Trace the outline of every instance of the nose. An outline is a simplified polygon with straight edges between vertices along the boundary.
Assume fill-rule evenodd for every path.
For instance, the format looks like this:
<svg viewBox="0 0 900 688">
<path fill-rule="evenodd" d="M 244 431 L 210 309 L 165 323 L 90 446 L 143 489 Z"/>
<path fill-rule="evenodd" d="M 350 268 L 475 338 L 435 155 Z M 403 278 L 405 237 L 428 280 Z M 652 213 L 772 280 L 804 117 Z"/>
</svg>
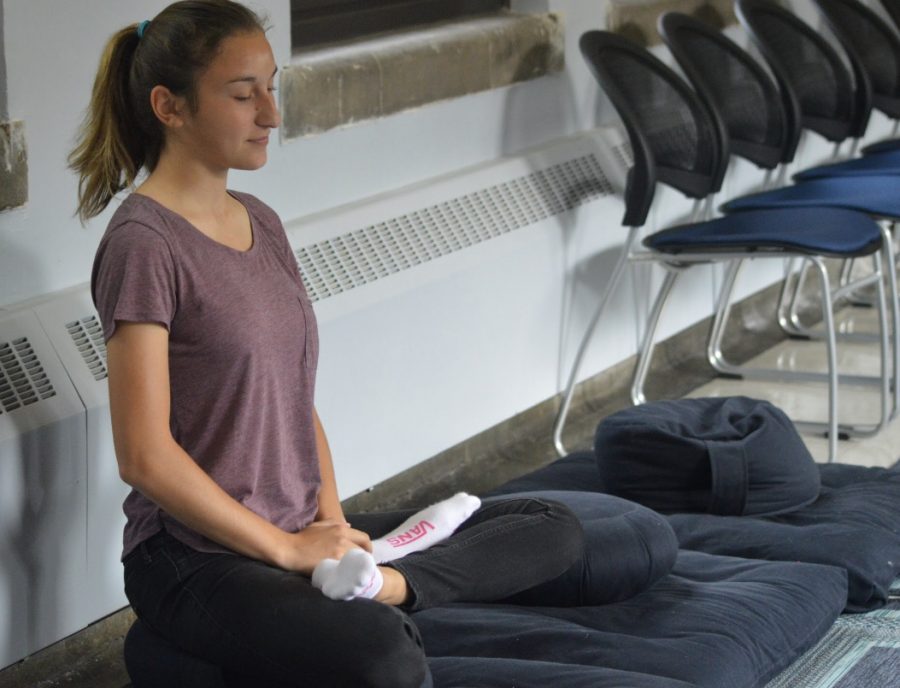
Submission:
<svg viewBox="0 0 900 688">
<path fill-rule="evenodd" d="M 260 100 L 261 104 L 257 112 L 257 124 L 270 128 L 277 128 L 281 122 L 281 118 L 274 92 L 267 92 L 266 97 Z"/>
</svg>

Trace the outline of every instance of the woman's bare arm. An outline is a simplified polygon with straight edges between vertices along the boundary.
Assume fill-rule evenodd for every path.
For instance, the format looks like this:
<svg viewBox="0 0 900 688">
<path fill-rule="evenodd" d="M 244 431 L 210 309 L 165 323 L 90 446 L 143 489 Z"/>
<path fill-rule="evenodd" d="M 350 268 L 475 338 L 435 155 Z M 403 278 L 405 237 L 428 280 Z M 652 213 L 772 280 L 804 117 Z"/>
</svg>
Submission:
<svg viewBox="0 0 900 688">
<path fill-rule="evenodd" d="M 326 520 L 344 522 L 345 518 L 338 495 L 332 457 L 327 438 L 317 412 L 314 411 L 315 434 L 321 478 L 321 486 L 318 497 L 318 511 L 316 521 L 322 521 Z"/>
<path fill-rule="evenodd" d="M 368 535 L 350 528 L 341 520 L 316 523 L 298 533 L 287 533 L 246 508 L 221 489 L 174 440 L 169 428 L 170 396 L 168 365 L 168 331 L 158 324 L 120 322 L 107 346 L 108 358 L 110 405 L 116 454 L 122 479 L 188 527 L 237 552 L 283 568 L 308 574 L 323 557 L 339 558 L 349 549 L 368 545 Z"/>
</svg>

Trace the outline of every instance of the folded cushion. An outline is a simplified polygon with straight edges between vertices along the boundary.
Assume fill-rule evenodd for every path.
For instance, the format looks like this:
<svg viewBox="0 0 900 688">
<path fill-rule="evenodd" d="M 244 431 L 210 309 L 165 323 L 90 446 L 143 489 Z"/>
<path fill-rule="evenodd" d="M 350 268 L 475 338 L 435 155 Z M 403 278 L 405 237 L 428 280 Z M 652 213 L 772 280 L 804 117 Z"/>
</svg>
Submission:
<svg viewBox="0 0 900 688">
<path fill-rule="evenodd" d="M 812 458 L 792 423 L 783 412 L 768 402 L 741 397 L 663 400 L 626 409 L 606 417 L 598 426 L 595 437 L 595 450 L 601 482 L 606 492 L 635 501 L 663 513 L 697 512 L 725 515 L 768 515 L 789 512 L 814 501 L 819 492 L 819 474 Z"/>
</svg>

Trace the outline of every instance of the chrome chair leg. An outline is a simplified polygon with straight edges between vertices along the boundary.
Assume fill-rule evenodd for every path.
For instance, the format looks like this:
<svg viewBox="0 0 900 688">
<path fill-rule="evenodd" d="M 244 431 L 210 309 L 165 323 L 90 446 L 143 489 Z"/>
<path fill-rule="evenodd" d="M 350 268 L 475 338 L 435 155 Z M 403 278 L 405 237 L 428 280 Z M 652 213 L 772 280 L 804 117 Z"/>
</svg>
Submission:
<svg viewBox="0 0 900 688">
<path fill-rule="evenodd" d="M 894 246 L 893 235 L 894 222 L 880 220 L 879 225 L 882 235 L 882 257 L 886 274 L 891 308 L 891 335 L 893 347 L 893 361 L 891 377 L 893 390 L 893 406 L 891 418 L 895 418 L 900 412 L 900 369 L 900 292 L 898 292 L 897 271 L 896 267 L 899 253 Z"/>
<path fill-rule="evenodd" d="M 860 283 L 875 285 L 879 319 L 881 366 L 879 376 L 854 375 L 838 375 L 839 382 L 850 384 L 879 385 L 880 399 L 880 412 L 878 420 L 872 424 L 839 424 L 839 432 L 845 435 L 861 437 L 874 435 L 881 430 L 891 417 L 892 407 L 890 388 L 891 376 L 888 355 L 890 348 L 887 317 L 888 310 L 885 295 L 882 265 L 883 257 L 880 251 L 873 256 L 873 274 L 844 289 L 858 288 Z M 756 368 L 733 364 L 726 359 L 722 350 L 722 342 L 727 321 L 730 314 L 730 302 L 739 267 L 735 266 L 728 271 L 722 289 L 707 347 L 707 357 L 711 366 L 719 373 L 741 378 L 780 381 L 829 381 L 832 374 L 830 368 L 827 373 L 804 371 L 790 371 L 768 368 Z M 833 312 L 830 319 L 823 318 L 825 326 L 823 332 L 817 332 L 815 338 L 828 342 L 838 340 L 833 327 Z M 808 430 L 819 430 L 826 426 L 819 422 L 803 422 L 797 424 Z M 811 260 L 806 264 L 818 271 L 818 266 Z M 827 302 L 833 305 L 833 293 L 829 292 Z M 838 296 L 843 290 L 836 290 Z"/>
<path fill-rule="evenodd" d="M 643 387 L 648 372 L 654 346 L 656 329 L 664 306 L 680 273 L 678 269 L 665 266 L 667 271 L 666 275 L 660 288 L 647 323 L 647 328 L 644 335 L 631 390 L 631 397 L 634 404 L 638 405 L 646 402 Z"/>
<path fill-rule="evenodd" d="M 560 457 L 564 456 L 568 453 L 562 441 L 562 435 L 564 427 L 570 408 L 581 365 L 591 339 L 613 292 L 616 288 L 627 264 L 634 244 L 639 232 L 638 226 L 630 229 L 609 281 L 606 286 L 595 311 L 589 323 L 576 355 L 555 421 L 553 431 L 553 441 L 555 449 Z"/>
<path fill-rule="evenodd" d="M 879 269 L 873 269 L 873 278 L 876 272 L 882 275 L 882 282 L 887 282 L 887 300 L 890 306 L 890 324 L 886 335 L 890 341 L 892 351 L 889 378 L 892 395 L 890 419 L 896 418 L 900 412 L 900 385 L 897 380 L 900 373 L 900 340 L 894 333 L 900 332 L 900 292 L 898 286 L 896 267 L 900 254 L 894 244 L 893 233 L 894 222 L 886 220 L 878 222 L 882 237 L 881 261 Z M 877 333 L 863 332 L 839 333 L 838 338 L 847 341 L 870 342 L 883 340 L 883 332 Z M 804 327 L 798 334 L 810 338 L 818 339 L 823 336 L 820 331 Z M 835 292 L 835 298 L 841 298 L 851 293 L 854 289 L 853 284 L 844 285 Z M 848 376 L 847 381 L 856 384 L 872 383 L 873 378 L 864 376 Z M 878 307 L 880 299 L 877 292 L 871 305 Z M 872 283 L 870 279 L 857 281 L 856 286 Z"/>
<path fill-rule="evenodd" d="M 730 261 L 725 273 L 717 304 L 716 310 L 707 345 L 707 359 L 712 367 L 718 371 L 717 364 L 723 360 L 722 345 L 726 325 L 730 316 L 731 306 L 731 295 L 739 273 L 743 264 L 743 260 Z"/>
<path fill-rule="evenodd" d="M 806 281 L 810 266 L 808 260 L 804 260 L 796 281 L 791 300 L 788 315 L 791 331 L 794 336 L 809 336 L 804 333 L 804 328 L 799 314 L 800 302 Z"/>
<path fill-rule="evenodd" d="M 808 337 L 800 320 L 799 313 L 799 305 L 809 267 L 805 258 L 801 259 L 801 265 L 799 271 L 795 271 L 796 258 L 791 258 L 788 264 L 786 276 L 781 288 L 777 308 L 777 322 L 784 333 L 792 337 Z"/>
<path fill-rule="evenodd" d="M 830 283 L 826 266 L 821 258 L 815 257 L 811 259 L 818 272 L 822 293 L 822 313 L 828 334 L 827 343 L 827 354 L 829 374 L 829 391 L 828 412 L 829 422 L 828 433 L 829 463 L 834 461 L 837 456 L 838 424 L 838 375 L 834 321 Z"/>
<path fill-rule="evenodd" d="M 795 271 L 797 258 L 792 257 L 787 259 L 785 269 L 785 276 L 780 289 L 776 310 L 778 324 L 782 331 L 789 335 L 793 334 L 789 311 L 791 287 L 795 282 L 796 278 Z"/>
</svg>

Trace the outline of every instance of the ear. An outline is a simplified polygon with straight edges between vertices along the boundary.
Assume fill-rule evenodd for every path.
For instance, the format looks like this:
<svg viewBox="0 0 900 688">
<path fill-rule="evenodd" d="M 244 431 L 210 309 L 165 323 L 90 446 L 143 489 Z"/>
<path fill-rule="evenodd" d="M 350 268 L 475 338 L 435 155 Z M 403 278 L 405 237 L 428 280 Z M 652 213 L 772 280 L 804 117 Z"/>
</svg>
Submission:
<svg viewBox="0 0 900 688">
<path fill-rule="evenodd" d="M 181 127 L 184 123 L 184 114 L 187 108 L 185 97 L 175 95 L 166 87 L 161 85 L 157 85 L 150 91 L 150 104 L 154 114 L 159 121 L 167 128 L 176 128 Z"/>
</svg>

